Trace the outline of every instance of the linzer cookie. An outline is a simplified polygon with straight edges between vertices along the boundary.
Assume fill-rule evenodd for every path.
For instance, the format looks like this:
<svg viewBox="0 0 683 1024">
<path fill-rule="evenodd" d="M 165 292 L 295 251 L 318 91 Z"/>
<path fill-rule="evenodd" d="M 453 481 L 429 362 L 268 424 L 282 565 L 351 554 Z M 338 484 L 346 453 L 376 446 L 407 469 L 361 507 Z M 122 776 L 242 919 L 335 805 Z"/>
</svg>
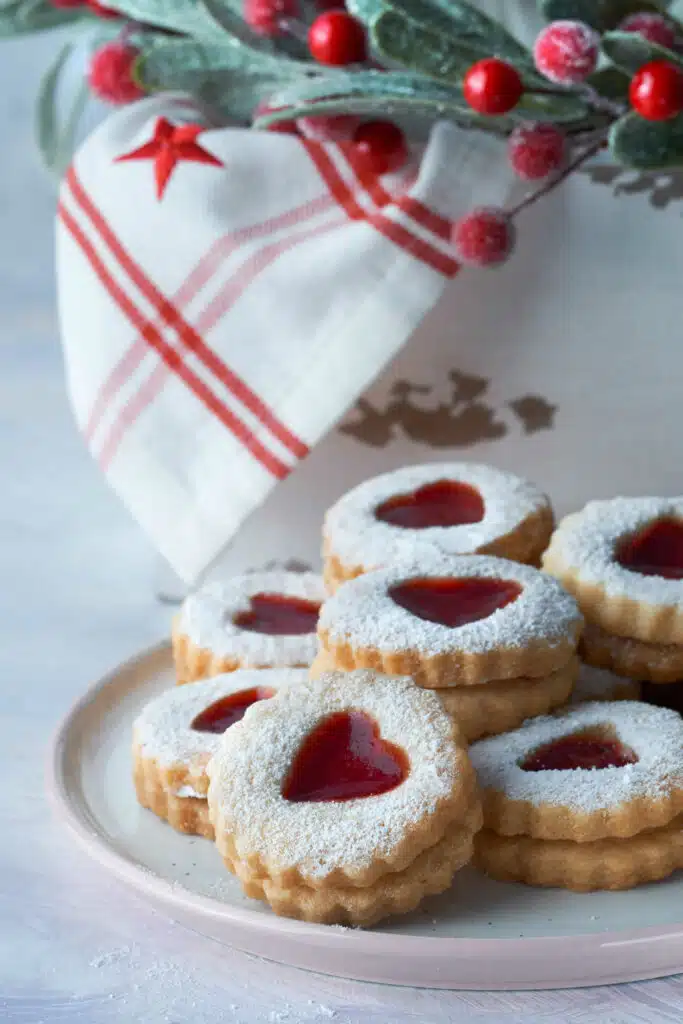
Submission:
<svg viewBox="0 0 683 1024">
<path fill-rule="evenodd" d="M 329 673 L 301 685 L 282 687 L 275 698 L 253 706 L 246 718 L 227 733 L 210 764 L 209 808 L 219 850 L 228 868 L 239 877 L 248 895 L 267 900 L 277 913 L 307 920 L 366 926 L 389 914 L 410 911 L 427 895 L 447 889 L 456 870 L 470 859 L 473 837 L 482 820 L 475 778 L 460 733 L 436 696 L 416 687 L 410 679 L 359 672 L 347 674 Z"/>
<path fill-rule="evenodd" d="M 558 528 L 543 559 L 544 568 L 560 579 L 576 597 L 585 615 L 588 625 L 581 652 L 587 662 L 635 679 L 664 683 L 676 681 L 683 675 L 683 498 L 618 498 L 610 501 L 591 502 L 582 511 L 564 519 Z"/>
<path fill-rule="evenodd" d="M 173 648 L 178 683 L 185 683 L 241 668 L 308 667 L 314 659 L 317 647 L 316 626 L 320 605 L 325 595 L 322 579 L 313 573 L 284 572 L 248 573 L 223 583 L 211 583 L 187 598 L 173 628 Z"/>
<path fill-rule="evenodd" d="M 448 555 L 487 553 L 537 565 L 553 530 L 553 513 L 548 498 L 532 484 L 516 476 L 483 465 L 464 463 L 447 463 L 409 467 L 368 480 L 347 493 L 326 514 L 323 534 L 324 576 L 327 588 L 332 593 L 343 582 L 375 569 L 394 565 L 400 561 L 413 560 L 430 551 Z"/>
<path fill-rule="evenodd" d="M 206 796 L 208 788 L 206 765 L 220 744 L 223 734 L 242 717 L 252 704 L 272 697 L 283 683 L 295 685 L 307 679 L 305 670 L 242 670 L 201 681 L 191 687 L 171 688 L 149 703 L 135 721 L 133 729 L 133 771 L 138 801 L 180 831 L 213 838 L 213 829 L 209 820 Z"/>
<path fill-rule="evenodd" d="M 448 557 L 432 552 L 411 563 L 368 573 L 344 584 L 322 607 L 318 628 L 322 663 L 340 670 L 370 668 L 390 674 L 409 675 L 422 687 L 438 689 L 476 685 L 522 677 L 536 679 L 551 675 L 569 664 L 575 653 L 583 620 L 574 599 L 551 577 L 531 567 L 489 556 Z"/>
<path fill-rule="evenodd" d="M 562 714 L 536 720 L 507 735 L 481 741 L 470 749 L 481 787 L 484 806 L 484 828 L 476 840 L 475 864 L 495 878 L 586 891 L 597 889 L 623 889 L 664 877 L 683 865 L 683 720 L 677 713 L 635 702 L 579 704 Z"/>
</svg>

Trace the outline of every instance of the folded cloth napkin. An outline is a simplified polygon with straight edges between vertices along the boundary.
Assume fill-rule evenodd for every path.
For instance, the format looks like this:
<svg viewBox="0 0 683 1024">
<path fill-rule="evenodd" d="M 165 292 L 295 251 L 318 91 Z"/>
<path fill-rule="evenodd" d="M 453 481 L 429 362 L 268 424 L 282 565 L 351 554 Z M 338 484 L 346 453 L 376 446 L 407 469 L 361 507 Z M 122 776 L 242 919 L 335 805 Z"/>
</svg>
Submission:
<svg viewBox="0 0 683 1024">
<path fill-rule="evenodd" d="M 69 390 L 78 425 L 109 482 L 178 574 L 190 584 L 197 580 L 250 514 L 338 420 L 401 347 L 459 269 L 449 240 L 451 220 L 476 205 L 502 202 L 511 183 L 499 141 L 443 123 L 434 127 L 426 145 L 402 173 L 377 179 L 347 145 L 322 145 L 289 135 L 212 126 L 188 97 L 172 94 L 150 98 L 112 115 L 80 149 L 61 187 L 57 235 L 59 304 Z"/>
</svg>

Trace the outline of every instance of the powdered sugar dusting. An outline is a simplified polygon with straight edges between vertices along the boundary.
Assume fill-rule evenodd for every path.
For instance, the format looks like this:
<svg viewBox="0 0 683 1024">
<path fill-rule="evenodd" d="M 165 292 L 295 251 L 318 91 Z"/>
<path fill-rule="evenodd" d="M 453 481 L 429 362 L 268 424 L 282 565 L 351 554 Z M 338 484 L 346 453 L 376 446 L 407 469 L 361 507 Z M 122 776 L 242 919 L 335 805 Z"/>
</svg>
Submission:
<svg viewBox="0 0 683 1024">
<path fill-rule="evenodd" d="M 321 577 L 312 573 L 290 572 L 254 572 L 223 582 L 213 582 L 187 598 L 180 613 L 179 628 L 197 647 L 209 650 L 220 657 L 235 657 L 244 668 L 303 666 L 311 665 L 318 647 L 315 633 L 296 635 L 269 635 L 242 629 L 233 621 L 236 616 L 250 610 L 250 598 L 261 593 L 284 595 L 319 603 L 326 597 Z"/>
<path fill-rule="evenodd" d="M 571 698 L 571 703 L 581 703 L 592 700 L 608 700 L 616 693 L 625 688 L 635 686 L 634 681 L 617 675 L 609 670 L 597 668 L 586 664 L 582 664 L 579 673 Z"/>
<path fill-rule="evenodd" d="M 590 703 L 571 708 L 565 714 L 531 720 L 513 732 L 478 742 L 470 748 L 470 755 L 482 788 L 503 792 L 510 800 L 527 801 L 536 806 L 547 804 L 569 808 L 573 813 L 591 813 L 624 805 L 639 797 L 656 801 L 683 787 L 683 720 L 676 712 L 632 701 Z M 633 764 L 596 770 L 587 769 L 524 771 L 518 766 L 527 756 L 541 745 L 587 728 L 610 725 L 622 743 L 634 750 L 639 760 Z"/>
<path fill-rule="evenodd" d="M 325 533 L 332 552 L 347 566 L 361 566 L 367 569 L 385 566 L 435 550 L 450 555 L 472 553 L 511 532 L 532 515 L 549 504 L 548 499 L 536 486 L 521 478 L 485 465 L 455 462 L 428 464 L 405 468 L 365 481 L 342 497 L 327 513 L 325 519 Z M 378 506 L 390 498 L 411 492 L 425 485 L 443 481 L 452 481 L 466 484 L 479 491 L 486 507 L 481 522 L 447 527 L 431 527 L 417 531 L 399 527 L 377 519 L 374 513 Z"/>
<path fill-rule="evenodd" d="M 193 787 L 189 785 L 184 785 L 177 789 L 174 795 L 178 798 L 188 798 L 205 799 L 205 794 L 200 793 Z"/>
<path fill-rule="evenodd" d="M 322 608 L 319 623 L 319 631 L 326 631 L 334 642 L 347 642 L 356 647 L 375 647 L 382 651 L 402 651 L 416 649 L 427 655 L 457 651 L 481 653 L 502 648 L 524 648 L 534 641 L 542 641 L 551 646 L 567 642 L 568 637 L 578 639 L 582 618 L 576 602 L 555 579 L 531 567 L 490 556 L 448 557 L 432 552 L 418 559 L 392 568 L 371 572 L 344 583 Z M 486 618 L 458 627 L 450 627 L 418 618 L 392 600 L 388 590 L 402 582 L 431 577 L 492 578 L 518 582 L 522 588 L 520 596 Z"/>
<path fill-rule="evenodd" d="M 257 854 L 283 871 L 297 866 L 310 877 L 323 877 L 336 869 L 366 868 L 379 859 L 389 858 L 406 840 L 406 830 L 428 817 L 451 796 L 457 784 L 456 748 L 451 721 L 435 694 L 417 688 L 410 679 L 363 671 L 348 673 L 328 673 L 300 685 L 283 687 L 274 699 L 251 706 L 243 720 L 227 732 L 208 769 L 210 782 L 208 798 L 214 820 L 222 819 L 227 830 L 233 833 L 239 856 Z M 410 773 L 403 783 L 389 792 L 368 798 L 336 802 L 289 802 L 281 795 L 282 786 L 301 744 L 318 723 L 334 712 L 363 710 L 376 720 L 384 739 L 401 747 L 409 757 Z"/>
<path fill-rule="evenodd" d="M 615 561 L 615 547 L 621 539 L 638 532 L 652 522 L 662 518 L 675 518 L 683 521 L 683 498 L 640 497 L 636 498 L 619 497 L 609 500 L 591 501 L 582 510 L 563 519 L 553 536 L 543 561 L 554 574 L 560 575 L 565 571 L 573 572 L 581 582 L 602 584 L 609 597 L 627 597 L 650 605 L 679 606 L 683 611 L 683 580 L 641 574 L 628 570 Z"/>
<path fill-rule="evenodd" d="M 222 735 L 192 730 L 191 725 L 197 715 L 216 701 L 233 694 L 261 686 L 277 690 L 282 685 L 296 685 L 307 678 L 306 670 L 285 669 L 241 670 L 191 684 L 171 688 L 147 704 L 133 724 L 134 741 L 140 746 L 143 757 L 153 759 L 165 767 L 180 764 L 190 766 L 201 774 L 210 757 L 220 745 Z M 203 796 L 199 792 L 183 793 L 179 791 L 178 796 Z"/>
</svg>

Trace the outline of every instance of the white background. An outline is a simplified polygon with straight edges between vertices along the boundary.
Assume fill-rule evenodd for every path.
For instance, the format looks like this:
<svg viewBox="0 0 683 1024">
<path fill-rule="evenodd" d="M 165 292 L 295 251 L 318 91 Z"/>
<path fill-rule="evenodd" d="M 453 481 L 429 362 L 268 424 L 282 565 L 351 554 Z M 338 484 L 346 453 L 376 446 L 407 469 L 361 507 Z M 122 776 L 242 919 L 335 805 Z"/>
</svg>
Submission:
<svg viewBox="0 0 683 1024">
<path fill-rule="evenodd" d="M 0 1020 L 5 1024 L 105 1024 L 116 1021 L 146 1024 L 304 1024 L 330 1020 L 340 1024 L 550 1024 L 647 1024 L 680 1021 L 683 1010 L 683 978 L 615 988 L 539 994 L 456 994 L 392 989 L 319 977 L 257 961 L 190 932 L 157 915 L 86 859 L 52 818 L 44 798 L 43 775 L 47 742 L 59 718 L 86 685 L 116 662 L 167 632 L 168 611 L 153 601 L 151 550 L 90 462 L 73 427 L 64 396 L 53 305 L 52 228 L 54 193 L 35 156 L 31 134 L 33 100 L 39 73 L 57 41 L 49 39 L 1 45 L 0 62 L 0 563 L 2 569 L 0 667 Z"/>
</svg>

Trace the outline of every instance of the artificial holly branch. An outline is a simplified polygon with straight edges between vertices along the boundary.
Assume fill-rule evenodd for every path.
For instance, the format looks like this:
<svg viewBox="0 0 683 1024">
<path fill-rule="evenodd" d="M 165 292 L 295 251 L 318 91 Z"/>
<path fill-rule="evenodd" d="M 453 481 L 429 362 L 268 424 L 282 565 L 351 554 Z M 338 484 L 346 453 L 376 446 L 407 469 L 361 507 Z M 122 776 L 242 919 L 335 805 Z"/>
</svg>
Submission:
<svg viewBox="0 0 683 1024">
<path fill-rule="evenodd" d="M 345 0 L 259 0 L 107 0 L 107 7 L 95 0 L 0 0 L 0 34 L 10 35 L 68 24 L 96 27 L 94 49 L 87 78 L 92 93 L 111 103 L 126 103 L 160 89 L 193 93 L 220 120 L 253 124 L 254 128 L 302 134 L 323 141 L 346 141 L 376 174 L 397 170 L 407 158 L 406 128 L 446 118 L 465 128 L 507 137 L 508 158 L 514 172 L 531 186 L 528 195 L 513 208 L 475 210 L 453 227 L 453 242 L 462 261 L 489 266 L 505 261 L 514 244 L 514 218 L 606 146 L 618 163 L 646 170 L 683 166 L 683 26 L 670 14 L 666 0 L 538 0 L 547 23 L 530 51 L 505 28 L 466 0 Z M 63 130 L 59 128 L 55 98 L 68 53 L 64 50 L 46 78 L 39 102 L 41 147 L 53 164 L 62 165 L 87 93 L 81 90 Z"/>
</svg>

